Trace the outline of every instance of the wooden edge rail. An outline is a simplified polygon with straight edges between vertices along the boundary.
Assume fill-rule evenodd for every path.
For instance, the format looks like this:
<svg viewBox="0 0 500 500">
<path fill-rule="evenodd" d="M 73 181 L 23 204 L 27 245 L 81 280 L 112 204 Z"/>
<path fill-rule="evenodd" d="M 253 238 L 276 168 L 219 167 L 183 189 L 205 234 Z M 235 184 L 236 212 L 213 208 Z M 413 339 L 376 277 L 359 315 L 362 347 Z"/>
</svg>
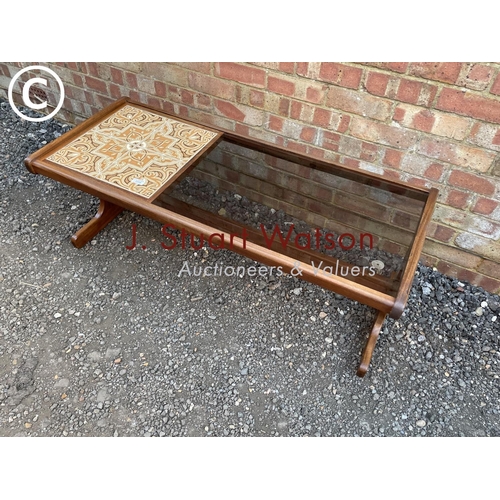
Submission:
<svg viewBox="0 0 500 500">
<path fill-rule="evenodd" d="M 405 306 L 407 302 L 412 285 L 422 249 L 425 243 L 427 228 L 432 216 L 439 192 L 436 188 L 432 188 L 429 192 L 428 198 L 422 212 L 421 217 L 410 248 L 406 265 L 399 288 L 394 307 L 390 314 L 390 318 L 398 319 L 402 314 Z"/>
</svg>

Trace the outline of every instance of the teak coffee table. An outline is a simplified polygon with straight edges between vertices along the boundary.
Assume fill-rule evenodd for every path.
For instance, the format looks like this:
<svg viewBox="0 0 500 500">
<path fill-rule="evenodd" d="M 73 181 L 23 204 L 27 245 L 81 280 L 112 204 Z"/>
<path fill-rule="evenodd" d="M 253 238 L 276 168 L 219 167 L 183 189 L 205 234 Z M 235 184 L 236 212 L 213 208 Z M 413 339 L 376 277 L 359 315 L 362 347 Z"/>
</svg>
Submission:
<svg viewBox="0 0 500 500">
<path fill-rule="evenodd" d="M 81 248 L 96 235 L 124 209 L 129 210 L 192 234 L 208 238 L 215 233 L 222 234 L 226 242 L 231 240 L 231 250 L 268 266 L 279 266 L 288 273 L 300 265 L 301 278 L 374 308 L 378 311 L 371 331 L 368 337 L 357 374 L 363 377 L 368 368 L 377 338 L 386 315 L 396 319 L 400 317 L 406 304 L 438 193 L 436 189 L 428 190 L 393 181 L 372 173 L 337 165 L 290 151 L 285 148 L 184 120 L 123 97 L 117 101 L 28 157 L 24 162 L 31 173 L 44 175 L 99 198 L 100 204 L 97 214 L 71 238 L 74 247 Z M 319 273 L 312 263 L 319 255 L 312 250 L 292 248 L 285 249 L 276 242 L 270 248 L 256 230 L 182 202 L 168 195 L 167 190 L 189 173 L 208 152 L 222 140 L 268 155 L 338 176 L 340 180 L 358 184 L 363 188 L 372 188 L 391 196 L 399 196 L 421 206 L 401 270 L 388 276 L 343 276 Z M 322 255 L 321 259 L 332 264 L 339 261 Z M 233 237 L 244 232 L 249 238 Z M 342 265 L 353 266 L 342 261 Z"/>
</svg>

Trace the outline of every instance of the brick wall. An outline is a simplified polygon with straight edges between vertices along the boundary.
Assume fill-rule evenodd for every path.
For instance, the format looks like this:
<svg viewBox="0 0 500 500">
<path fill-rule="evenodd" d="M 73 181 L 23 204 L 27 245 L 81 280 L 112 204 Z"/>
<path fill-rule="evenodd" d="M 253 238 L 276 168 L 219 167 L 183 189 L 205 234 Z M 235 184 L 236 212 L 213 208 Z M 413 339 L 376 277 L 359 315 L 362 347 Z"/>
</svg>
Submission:
<svg viewBox="0 0 500 500">
<path fill-rule="evenodd" d="M 405 181 L 417 186 L 438 187 L 440 195 L 424 251 L 424 261 L 445 273 L 477 284 L 491 291 L 500 292 L 500 63 L 204 63 L 39 63 L 55 70 L 64 82 L 67 96 L 58 118 L 70 122 L 79 122 L 120 96 L 128 96 L 176 115 L 281 145 L 293 150 Z M 266 178 L 259 180 L 258 176 L 243 177 L 237 166 L 246 156 L 240 152 L 239 160 L 223 159 L 224 147 L 206 162 L 202 170 L 222 187 L 241 181 L 261 201 L 291 208 L 295 215 L 311 221 L 314 210 L 300 198 L 285 200 L 279 196 L 279 182 L 271 189 Z M 25 64 L 0 63 L 0 96 L 5 97 L 10 78 Z M 320 193 L 321 180 L 311 178 L 303 168 L 290 173 L 299 178 L 303 189 Z"/>
</svg>

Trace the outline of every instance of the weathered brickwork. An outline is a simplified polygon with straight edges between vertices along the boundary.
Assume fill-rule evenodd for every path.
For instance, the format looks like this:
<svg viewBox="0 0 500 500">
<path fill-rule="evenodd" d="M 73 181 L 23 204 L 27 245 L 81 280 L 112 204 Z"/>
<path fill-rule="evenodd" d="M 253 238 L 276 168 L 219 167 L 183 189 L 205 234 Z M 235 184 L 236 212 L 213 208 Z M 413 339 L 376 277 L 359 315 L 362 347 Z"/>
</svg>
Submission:
<svg viewBox="0 0 500 500">
<path fill-rule="evenodd" d="M 65 84 L 66 98 L 58 118 L 76 124 L 120 96 L 127 96 L 177 115 L 277 144 L 296 151 L 419 186 L 436 187 L 441 191 L 424 252 L 424 261 L 443 272 L 471 282 L 491 291 L 500 292 L 500 63 L 292 63 L 150 63 L 106 63 L 76 62 L 72 63 L 41 63 L 57 72 Z M 335 227 L 336 223 L 322 207 L 325 203 L 348 208 L 350 199 L 328 189 L 328 179 L 320 172 L 266 158 L 269 168 L 264 167 L 262 158 L 252 158 L 223 145 L 207 159 L 198 174 L 228 189 L 239 183 L 242 193 L 315 224 Z M 368 215 L 390 224 L 403 239 L 414 223 L 412 208 L 389 207 L 374 201 L 365 205 Z M 24 64 L 0 63 L 0 96 L 4 97 L 11 78 Z M 405 248 L 388 235 L 382 246 L 393 251 L 401 251 Z"/>
</svg>

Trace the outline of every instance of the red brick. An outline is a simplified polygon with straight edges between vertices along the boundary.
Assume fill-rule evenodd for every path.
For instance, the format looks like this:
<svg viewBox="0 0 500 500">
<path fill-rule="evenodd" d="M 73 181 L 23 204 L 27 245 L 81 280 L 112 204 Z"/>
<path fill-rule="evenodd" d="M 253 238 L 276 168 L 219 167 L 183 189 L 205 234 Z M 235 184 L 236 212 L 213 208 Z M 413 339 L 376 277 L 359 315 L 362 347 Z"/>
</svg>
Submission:
<svg viewBox="0 0 500 500">
<path fill-rule="evenodd" d="M 494 145 L 500 145 L 500 129 L 498 129 L 495 135 L 492 139 L 491 144 Z"/>
<path fill-rule="evenodd" d="M 339 123 L 337 127 L 337 131 L 341 133 L 345 133 L 348 129 L 350 124 L 351 118 L 349 115 L 342 115 L 341 114 Z"/>
<path fill-rule="evenodd" d="M 222 62 L 216 64 L 216 74 L 220 77 L 259 87 L 265 87 L 266 71 L 262 69 L 231 62 Z"/>
<path fill-rule="evenodd" d="M 473 272 L 456 265 L 443 260 L 440 260 L 436 266 L 439 272 L 448 276 L 473 284 L 471 280 L 473 280 L 475 276 Z"/>
<path fill-rule="evenodd" d="M 438 262 L 437 267 L 438 271 L 449 276 L 457 278 L 461 280 L 466 281 L 472 283 L 476 276 L 474 272 L 457 265 L 442 260 Z"/>
<path fill-rule="evenodd" d="M 117 85 L 112 83 L 109 86 L 109 92 L 111 96 L 115 99 L 119 99 L 119 98 L 123 97 L 124 94 L 123 94 L 121 89 L 122 88 Z"/>
<path fill-rule="evenodd" d="M 297 101 L 293 101 L 291 102 L 290 113 L 290 117 L 296 120 L 299 120 L 301 116 L 303 104 L 301 102 Z"/>
<path fill-rule="evenodd" d="M 269 129 L 279 132 L 282 131 L 283 127 L 283 119 L 279 117 L 271 115 L 270 117 L 269 115 L 269 121 L 268 125 Z"/>
<path fill-rule="evenodd" d="M 496 78 L 490 90 L 490 93 L 492 93 L 496 95 L 500 95 L 500 73 L 499 73 Z"/>
<path fill-rule="evenodd" d="M 463 209 L 467 206 L 469 199 L 470 195 L 469 193 L 457 190 L 450 190 L 446 199 L 446 204 L 455 208 Z"/>
<path fill-rule="evenodd" d="M 360 158 L 365 161 L 371 162 L 372 163 L 376 161 L 377 159 L 379 147 L 375 145 L 370 143 L 363 142 L 361 148 Z"/>
<path fill-rule="evenodd" d="M 161 102 L 161 109 L 165 112 L 171 115 L 175 113 L 173 103 L 169 102 L 168 100 L 162 99 Z"/>
<path fill-rule="evenodd" d="M 345 87 L 355 89 L 359 88 L 362 75 L 362 69 L 338 63 L 322 63 L 320 69 L 319 78 L 326 81 Z"/>
<path fill-rule="evenodd" d="M 421 111 L 414 115 L 413 120 L 413 126 L 417 129 L 425 132 L 429 132 L 431 131 L 435 121 L 435 118 L 432 112 L 426 109 Z"/>
<path fill-rule="evenodd" d="M 387 68 L 393 71 L 401 73 L 405 73 L 407 69 L 409 63 L 407 62 L 388 62 L 390 63 L 385 63 L 387 64 Z"/>
<path fill-rule="evenodd" d="M 264 107 L 265 99 L 265 95 L 263 92 L 251 89 L 249 94 L 250 98 L 250 104 L 257 107 Z"/>
<path fill-rule="evenodd" d="M 500 263 L 495 262 L 488 260 L 483 260 L 479 266 L 477 267 L 477 271 L 487 276 L 493 276 L 499 278 L 500 278 Z"/>
<path fill-rule="evenodd" d="M 306 90 L 306 99 L 310 102 L 317 103 L 315 104 L 320 103 L 323 99 L 324 95 L 324 91 L 323 90 L 316 87 L 309 86 Z"/>
<path fill-rule="evenodd" d="M 369 72 L 368 75 L 365 86 L 367 91 L 373 94 L 380 96 L 385 96 L 385 94 L 389 80 L 389 75 L 381 73 L 373 72 Z"/>
<path fill-rule="evenodd" d="M 491 78 L 493 74 L 493 68 L 484 64 L 472 64 L 468 69 L 464 77 L 459 79 L 457 83 L 458 85 L 475 90 L 482 90 L 486 89 L 490 82 Z"/>
<path fill-rule="evenodd" d="M 97 69 L 97 66 L 95 62 L 86 62 L 86 73 L 92 76 L 97 77 L 99 76 Z"/>
<path fill-rule="evenodd" d="M 500 123 L 500 101 L 453 89 L 447 88 L 443 88 L 439 97 L 436 107 L 441 110 L 454 112 L 455 113 L 480 119 L 494 123 Z"/>
<path fill-rule="evenodd" d="M 290 140 L 288 140 L 286 146 L 291 150 L 297 152 L 306 154 L 307 150 L 306 145 Z"/>
<path fill-rule="evenodd" d="M 94 97 L 95 93 L 85 90 L 85 94 L 86 102 L 91 106 L 95 104 Z"/>
<path fill-rule="evenodd" d="M 215 103 L 218 110 L 224 115 L 232 119 L 239 121 L 243 121 L 245 117 L 245 114 L 237 108 L 237 107 L 230 103 L 225 101 L 221 101 L 217 100 Z"/>
<path fill-rule="evenodd" d="M 268 76 L 268 84 L 267 86 L 270 91 L 290 96 L 293 96 L 295 91 L 295 86 L 294 82 L 271 76 Z"/>
<path fill-rule="evenodd" d="M 297 62 L 296 65 L 296 72 L 298 75 L 307 76 L 309 63 L 305 62 Z"/>
<path fill-rule="evenodd" d="M 188 75 L 188 83 L 191 88 L 200 92 L 225 99 L 231 100 L 234 99 L 235 93 L 235 85 L 220 79 L 208 76 L 203 74 L 190 72 Z"/>
<path fill-rule="evenodd" d="M 72 73 L 72 77 L 74 82 L 76 86 L 82 88 L 84 87 L 83 82 L 83 78 L 80 74 L 74 73 Z"/>
<path fill-rule="evenodd" d="M 318 159 L 324 159 L 325 157 L 325 152 L 323 149 L 308 145 L 307 148 L 307 155 Z"/>
<path fill-rule="evenodd" d="M 263 121 L 264 116 L 262 111 L 248 106 L 240 105 L 236 105 L 226 101 L 216 100 L 214 98 L 214 103 L 217 110 L 223 115 L 234 120 L 243 121 L 247 124 L 255 126 L 261 126 Z"/>
<path fill-rule="evenodd" d="M 210 97 L 202 94 L 196 94 L 195 96 L 196 106 L 203 108 L 207 108 L 210 107 L 211 101 Z"/>
<path fill-rule="evenodd" d="M 495 200 L 484 198 L 479 198 L 476 203 L 472 211 L 484 215 L 489 215 L 498 207 L 499 203 Z M 499 275 L 500 277 L 500 272 Z"/>
<path fill-rule="evenodd" d="M 279 102 L 279 111 L 280 115 L 284 116 L 288 116 L 290 108 L 290 100 L 285 98 L 281 98 Z"/>
<path fill-rule="evenodd" d="M 405 109 L 399 106 L 397 106 L 394 112 L 394 114 L 393 119 L 398 122 L 400 122 L 404 120 L 406 113 Z"/>
<path fill-rule="evenodd" d="M 157 96 L 162 97 L 166 97 L 167 93 L 167 91 L 166 86 L 164 82 L 155 81 L 154 84 L 155 88 L 155 92 Z"/>
<path fill-rule="evenodd" d="M 453 238 L 456 233 L 456 231 L 449 227 L 440 225 L 438 224 L 433 234 L 432 233 L 432 237 L 442 242 L 448 242 Z"/>
<path fill-rule="evenodd" d="M 449 183 L 454 186 L 463 188 L 479 194 L 488 195 L 492 195 L 495 191 L 495 185 L 486 179 L 471 173 L 463 172 L 458 170 L 454 170 L 449 177 Z"/>
<path fill-rule="evenodd" d="M 295 68 L 295 63 L 293 62 L 281 62 L 279 63 L 278 64 L 278 69 L 283 72 L 289 73 L 293 73 Z"/>
<path fill-rule="evenodd" d="M 358 92 L 352 90 L 339 87 L 332 87 L 329 91 L 327 99 L 327 106 L 337 109 L 383 121 L 387 120 L 392 114 L 392 105 L 390 101 L 377 97 L 372 96 L 368 94 L 362 95 Z"/>
<path fill-rule="evenodd" d="M 314 112 L 313 121 L 314 124 L 325 128 L 329 127 L 332 114 L 331 111 L 321 108 L 315 108 Z"/>
<path fill-rule="evenodd" d="M 147 104 L 157 109 L 161 109 L 161 101 L 157 97 L 147 96 Z"/>
<path fill-rule="evenodd" d="M 410 75 L 452 84 L 456 82 L 461 70 L 462 63 L 445 62 L 445 63 L 432 62 L 428 63 L 411 63 L 409 71 Z"/>
<path fill-rule="evenodd" d="M 427 168 L 424 175 L 427 178 L 431 180 L 437 181 L 441 178 L 444 169 L 442 165 L 435 163 L 434 163 Z"/>
<path fill-rule="evenodd" d="M 343 165 L 353 168 L 360 168 L 360 161 L 352 158 L 346 157 L 341 157 L 340 162 Z"/>
<path fill-rule="evenodd" d="M 106 94 L 107 92 L 107 87 L 105 82 L 101 80 L 94 78 L 90 76 L 86 76 L 85 79 L 86 85 L 91 89 Z"/>
<path fill-rule="evenodd" d="M 401 161 L 403 154 L 401 151 L 392 149 L 385 149 L 385 152 L 383 160 L 383 164 L 393 168 L 399 168 L 401 163 Z"/>
<path fill-rule="evenodd" d="M 128 87 L 133 89 L 137 89 L 138 88 L 137 77 L 134 73 L 127 72 L 126 74 L 125 72 L 125 77 L 127 84 Z"/>
<path fill-rule="evenodd" d="M 322 147 L 333 151 L 338 151 L 341 137 L 341 135 L 326 131 L 324 131 L 323 134 Z"/>
<path fill-rule="evenodd" d="M 174 106 L 175 114 L 176 114 L 182 117 L 187 118 L 189 117 L 189 109 L 185 106 L 180 105 L 178 104 L 174 104 Z"/>
<path fill-rule="evenodd" d="M 310 127 L 303 127 L 300 135 L 300 139 L 306 142 L 313 142 L 317 132 L 317 129 Z"/>
<path fill-rule="evenodd" d="M 498 280 L 488 277 L 480 277 L 478 284 L 478 286 L 482 287 L 482 288 L 491 293 L 494 293 L 499 294 L 500 292 L 500 280 Z"/>
<path fill-rule="evenodd" d="M 235 98 L 231 100 L 241 103 L 246 103 L 246 99 L 247 99 L 245 94 L 246 94 L 240 85 L 236 85 L 234 88 L 235 92 Z"/>
<path fill-rule="evenodd" d="M 423 86 L 422 82 L 418 82 L 416 81 L 403 79 L 400 82 L 397 94 L 397 99 L 406 102 L 414 104 L 418 102 L 421 90 Z"/>
<path fill-rule="evenodd" d="M 192 92 L 185 89 L 181 89 L 181 100 L 184 104 L 188 104 L 192 105 L 194 102 L 194 98 L 195 94 Z"/>
<path fill-rule="evenodd" d="M 112 67 L 110 67 L 111 74 L 111 78 L 114 83 L 121 85 L 123 85 L 124 82 L 123 77 L 123 72 L 120 70 L 116 68 Z"/>
</svg>

